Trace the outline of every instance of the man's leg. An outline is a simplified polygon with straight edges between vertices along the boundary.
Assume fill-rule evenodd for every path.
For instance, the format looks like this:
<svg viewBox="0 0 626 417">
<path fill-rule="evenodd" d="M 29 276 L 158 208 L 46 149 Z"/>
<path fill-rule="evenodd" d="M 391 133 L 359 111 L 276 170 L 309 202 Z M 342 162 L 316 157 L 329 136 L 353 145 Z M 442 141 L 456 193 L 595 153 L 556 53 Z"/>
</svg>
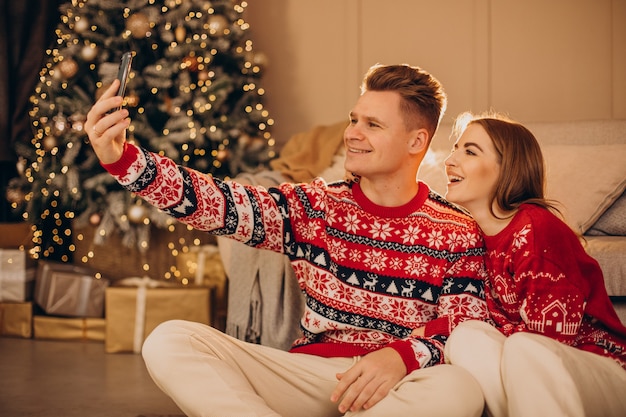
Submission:
<svg viewBox="0 0 626 417">
<path fill-rule="evenodd" d="M 353 413 L 347 412 L 345 416 L 356 417 L 393 417 L 416 416 L 441 417 L 480 417 L 484 407 L 484 400 L 481 389 L 475 379 L 465 370 L 456 366 L 444 364 L 414 371 L 398 383 L 385 398 L 368 410 Z"/>
<path fill-rule="evenodd" d="M 330 395 L 336 384 L 336 373 L 344 371 L 355 362 L 352 358 L 323 358 L 311 355 L 295 354 L 264 346 L 243 342 L 208 326 L 196 323 L 174 320 L 159 325 L 144 342 L 142 353 L 149 372 L 156 384 L 189 416 L 250 417 L 255 416 L 340 416 L 336 405 L 329 401 Z"/>
</svg>

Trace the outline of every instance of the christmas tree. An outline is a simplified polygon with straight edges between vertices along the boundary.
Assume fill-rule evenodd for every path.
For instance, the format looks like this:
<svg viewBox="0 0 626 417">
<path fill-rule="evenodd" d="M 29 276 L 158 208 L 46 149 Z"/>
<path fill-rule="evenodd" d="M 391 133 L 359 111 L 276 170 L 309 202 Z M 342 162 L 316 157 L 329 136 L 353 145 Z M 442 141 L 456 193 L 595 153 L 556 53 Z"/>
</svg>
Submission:
<svg viewBox="0 0 626 417">
<path fill-rule="evenodd" d="M 173 228 L 172 220 L 122 188 L 102 169 L 89 144 L 83 124 L 93 103 L 115 78 L 122 53 L 133 51 L 133 64 L 125 96 L 125 105 L 132 121 L 127 140 L 170 157 L 182 165 L 222 178 L 263 168 L 273 156 L 272 121 L 263 105 L 264 90 L 259 85 L 265 62 L 264 55 L 253 51 L 248 25 L 242 17 L 247 3 L 228 0 L 74 0 L 61 6 L 61 21 L 56 30 L 57 42 L 47 53 L 47 61 L 40 74 L 40 81 L 31 99 L 33 105 L 31 115 L 34 133 L 32 140 L 17 144 L 19 178 L 12 180 L 9 195 L 16 210 L 23 212 L 24 219 L 35 226 L 35 257 L 71 261 L 74 248 L 71 227 L 89 225 L 97 228 L 96 243 L 104 243 L 113 233 L 122 233 L 124 245 L 146 252 L 151 227 Z"/>
</svg>

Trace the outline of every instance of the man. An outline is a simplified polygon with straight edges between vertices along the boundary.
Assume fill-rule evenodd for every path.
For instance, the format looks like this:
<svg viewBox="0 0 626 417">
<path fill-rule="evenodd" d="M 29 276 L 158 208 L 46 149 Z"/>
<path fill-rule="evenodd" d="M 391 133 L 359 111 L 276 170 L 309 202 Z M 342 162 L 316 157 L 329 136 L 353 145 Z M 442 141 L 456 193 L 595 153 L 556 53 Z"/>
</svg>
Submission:
<svg viewBox="0 0 626 417">
<path fill-rule="evenodd" d="M 416 179 L 416 174 L 445 109 L 446 96 L 439 82 L 424 70 L 406 65 L 375 65 L 365 75 L 361 95 L 351 112 L 345 132 L 346 168 L 355 180 L 327 185 L 321 178 L 306 184 L 283 184 L 270 190 L 221 181 L 176 165 L 173 161 L 124 142 L 128 112 L 123 110 L 107 115 L 107 111 L 121 104 L 122 99 L 115 96 L 115 82 L 89 112 L 86 126 L 92 144 L 104 167 L 125 187 L 188 225 L 220 235 L 226 235 L 255 247 L 288 254 L 307 302 L 301 322 L 302 334 L 289 352 L 237 340 L 205 325 L 181 321 L 163 322 L 145 341 L 142 352 L 152 379 L 188 416 L 404 416 L 417 413 L 432 416 L 480 416 L 484 401 L 477 383 L 461 369 L 444 364 L 443 349 L 446 338 L 457 324 L 468 319 L 484 319 L 482 241 L 474 222 Z"/>
</svg>

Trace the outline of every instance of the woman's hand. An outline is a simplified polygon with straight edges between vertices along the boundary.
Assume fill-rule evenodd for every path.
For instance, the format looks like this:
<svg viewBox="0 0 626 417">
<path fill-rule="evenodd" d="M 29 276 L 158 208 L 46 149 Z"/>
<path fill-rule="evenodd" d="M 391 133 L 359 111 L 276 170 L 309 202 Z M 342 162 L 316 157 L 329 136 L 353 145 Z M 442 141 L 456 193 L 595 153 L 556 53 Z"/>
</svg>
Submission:
<svg viewBox="0 0 626 417">
<path fill-rule="evenodd" d="M 113 109 L 121 106 L 123 101 L 123 97 L 117 96 L 116 93 L 119 87 L 119 80 L 116 79 L 89 111 L 85 125 L 85 129 L 95 153 L 101 163 L 108 164 L 116 162 L 121 158 L 123 152 L 126 139 L 126 130 L 130 123 L 129 114 L 127 110 L 123 109 L 107 113 Z"/>
</svg>

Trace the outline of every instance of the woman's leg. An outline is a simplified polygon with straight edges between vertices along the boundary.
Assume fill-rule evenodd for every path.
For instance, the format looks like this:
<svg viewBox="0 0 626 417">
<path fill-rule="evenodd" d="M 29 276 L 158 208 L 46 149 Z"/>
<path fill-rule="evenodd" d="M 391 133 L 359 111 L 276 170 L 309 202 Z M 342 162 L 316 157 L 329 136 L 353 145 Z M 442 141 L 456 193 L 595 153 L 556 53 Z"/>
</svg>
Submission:
<svg viewBox="0 0 626 417">
<path fill-rule="evenodd" d="M 510 417 L 539 416 L 596 417 L 619 417 L 626 416 L 626 371 L 614 361 L 605 357 L 568 346 L 545 336 L 529 333 L 516 333 L 508 338 L 504 346 L 502 365 L 502 376 L 508 400 Z"/>
<path fill-rule="evenodd" d="M 507 416 L 507 398 L 500 374 L 502 351 L 506 338 L 494 327 L 484 322 L 472 320 L 462 323 L 455 328 L 446 342 L 444 354 L 447 362 L 465 369 L 475 378 L 482 390 L 486 406 L 485 411 L 487 415 L 498 417 Z"/>
<path fill-rule="evenodd" d="M 162 323 L 151 333 L 144 343 L 142 353 L 149 372 L 156 384 L 189 416 L 247 416 L 340 416 L 336 405 L 330 401 L 330 394 L 337 384 L 336 373 L 342 372 L 354 363 L 353 358 L 322 358 L 310 355 L 295 354 L 264 346 L 243 342 L 208 326 L 190 322 L 176 320 Z"/>
</svg>

